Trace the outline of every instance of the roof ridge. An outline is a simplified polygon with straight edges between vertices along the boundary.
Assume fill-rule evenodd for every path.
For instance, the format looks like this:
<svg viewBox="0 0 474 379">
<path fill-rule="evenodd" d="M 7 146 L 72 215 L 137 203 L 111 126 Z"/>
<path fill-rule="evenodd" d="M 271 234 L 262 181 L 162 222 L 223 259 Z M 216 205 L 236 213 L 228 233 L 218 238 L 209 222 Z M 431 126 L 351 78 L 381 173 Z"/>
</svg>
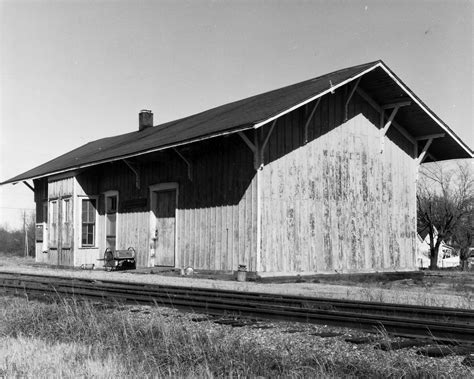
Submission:
<svg viewBox="0 0 474 379">
<path fill-rule="evenodd" d="M 182 118 L 169 121 L 141 131 L 137 130 L 92 141 L 10 179 L 0 184 L 4 184 L 53 175 L 68 171 L 132 157 L 231 133 L 261 126 L 316 99 L 364 75 L 371 75 L 374 80 L 381 75 L 390 77 L 394 85 L 404 88 L 409 88 L 390 71 L 383 61 L 379 60 L 344 68 L 319 76 L 220 105 Z M 466 156 L 462 143 L 453 140 L 459 150 L 446 159 Z M 432 117 L 429 108 L 419 110 Z M 412 97 L 420 103 L 425 106 L 417 97 Z M 410 89 L 408 94 L 414 95 Z"/>
</svg>

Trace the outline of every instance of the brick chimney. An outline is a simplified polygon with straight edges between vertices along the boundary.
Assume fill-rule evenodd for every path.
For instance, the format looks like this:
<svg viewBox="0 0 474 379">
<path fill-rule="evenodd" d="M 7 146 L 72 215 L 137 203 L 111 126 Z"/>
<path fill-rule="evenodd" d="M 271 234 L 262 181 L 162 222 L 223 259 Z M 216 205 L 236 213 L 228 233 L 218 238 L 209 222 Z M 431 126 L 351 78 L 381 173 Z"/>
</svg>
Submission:
<svg viewBox="0 0 474 379">
<path fill-rule="evenodd" d="M 153 114 L 151 110 L 141 110 L 139 113 L 139 131 L 141 131 L 153 126 Z"/>
</svg>

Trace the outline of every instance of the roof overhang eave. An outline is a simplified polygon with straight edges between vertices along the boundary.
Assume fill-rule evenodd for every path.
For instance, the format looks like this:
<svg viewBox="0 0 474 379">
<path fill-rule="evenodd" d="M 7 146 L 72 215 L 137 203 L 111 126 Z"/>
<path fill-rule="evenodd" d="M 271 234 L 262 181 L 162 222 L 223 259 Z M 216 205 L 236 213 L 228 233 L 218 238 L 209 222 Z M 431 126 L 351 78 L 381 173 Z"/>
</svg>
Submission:
<svg viewBox="0 0 474 379">
<path fill-rule="evenodd" d="M 470 148 L 440 119 L 381 61 L 379 61 L 369 68 L 305 100 L 270 117 L 245 126 L 240 126 L 224 131 L 183 141 L 154 148 L 101 160 L 80 165 L 73 166 L 60 170 L 42 173 L 38 175 L 26 176 L 22 177 L 21 175 L 1 183 L 0 185 L 10 184 L 11 183 L 15 184 L 22 181 L 35 179 L 60 174 L 71 171 L 129 158 L 167 149 L 221 136 L 251 129 L 257 129 L 300 107 L 305 105 L 357 79 L 379 67 L 418 105 L 435 123 L 455 141 L 471 159 L 474 155 Z"/>
<path fill-rule="evenodd" d="M 371 67 L 349 78 L 336 85 L 332 86 L 326 90 L 315 95 L 295 105 L 268 118 L 255 123 L 254 128 L 256 129 L 261 127 L 268 123 L 269 123 L 280 117 L 293 111 L 317 99 L 322 97 L 327 94 L 333 92 L 337 89 L 357 79 L 379 67 L 382 65 L 382 62 L 378 62 Z"/>
<path fill-rule="evenodd" d="M 395 83 L 417 104 L 441 129 L 443 131 L 455 141 L 465 152 L 469 158 L 474 158 L 473 152 L 446 124 L 433 112 L 401 81 L 386 65 L 381 62 L 380 66 Z M 449 158 L 452 159 L 459 159 L 457 158 Z"/>
<path fill-rule="evenodd" d="M 21 174 L 19 177 L 15 177 L 0 183 L 0 185 L 15 184 L 28 180 L 32 180 L 66 173 L 71 171 L 78 170 L 99 165 L 101 164 L 113 162 L 134 157 L 181 146 L 201 141 L 226 135 L 228 135 L 248 130 L 253 129 L 254 125 L 250 124 L 251 125 L 241 126 L 224 131 L 179 142 L 141 151 L 96 161 L 80 165 L 77 165 L 54 171 L 46 172 L 41 174 L 22 177 Z"/>
<path fill-rule="evenodd" d="M 474 157 L 473 153 L 469 147 L 437 116 L 398 78 L 381 60 L 368 69 L 332 87 L 297 104 L 292 107 L 264 120 L 257 122 L 254 126 L 255 129 L 261 127 L 290 112 L 315 100 L 359 78 L 373 70 L 379 67 L 384 70 L 389 77 L 426 113 L 432 120 L 458 144 L 467 155 L 467 157 L 473 158 Z M 461 157 L 456 158 L 447 158 L 450 159 L 460 159 Z"/>
</svg>

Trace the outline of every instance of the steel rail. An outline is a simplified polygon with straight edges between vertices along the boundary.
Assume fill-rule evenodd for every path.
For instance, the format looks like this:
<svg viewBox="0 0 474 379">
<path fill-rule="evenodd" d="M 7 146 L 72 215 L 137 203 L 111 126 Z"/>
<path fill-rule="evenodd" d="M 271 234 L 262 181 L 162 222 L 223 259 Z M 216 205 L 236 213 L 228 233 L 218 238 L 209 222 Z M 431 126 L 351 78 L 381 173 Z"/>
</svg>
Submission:
<svg viewBox="0 0 474 379">
<path fill-rule="evenodd" d="M 462 321 L 468 323 L 474 323 L 474 310 L 453 308 L 423 306 L 346 300 L 299 296 L 283 295 L 263 293 L 222 290 L 175 286 L 159 285 L 103 280 L 94 280 L 78 278 L 34 275 L 29 274 L 18 276 L 18 274 L 0 272 L 0 279 L 4 282 L 8 280 L 26 280 L 27 277 L 30 282 L 43 283 L 49 279 L 54 280 L 55 286 L 59 284 L 76 288 L 86 287 L 92 283 L 95 288 L 109 288 L 113 291 L 131 291 L 144 289 L 149 293 L 156 293 L 156 296 L 162 296 L 164 291 L 168 296 L 177 295 L 198 296 L 220 298 L 226 298 L 245 301 L 257 301 L 261 304 L 274 304 L 280 306 L 294 306 L 309 309 L 327 309 L 363 312 L 386 314 L 392 313 L 401 316 L 409 317 L 418 316 L 447 321 Z"/>
<path fill-rule="evenodd" d="M 123 282 L 86 280 L 74 278 L 34 275 L 25 275 L 0 272 L 0 278 L 4 292 L 44 296 L 58 295 L 75 296 L 83 298 L 145 304 L 151 303 L 213 314 L 235 314 L 246 317 L 267 318 L 322 323 L 350 327 L 358 327 L 366 329 L 384 329 L 391 334 L 408 337 L 436 339 L 441 342 L 462 343 L 474 344 L 474 311 L 435 307 L 399 306 L 401 311 L 397 313 L 398 305 L 369 302 L 342 301 L 338 300 L 291 296 L 287 296 L 209 289 L 153 285 Z M 358 304 L 362 309 L 356 309 Z"/>
</svg>

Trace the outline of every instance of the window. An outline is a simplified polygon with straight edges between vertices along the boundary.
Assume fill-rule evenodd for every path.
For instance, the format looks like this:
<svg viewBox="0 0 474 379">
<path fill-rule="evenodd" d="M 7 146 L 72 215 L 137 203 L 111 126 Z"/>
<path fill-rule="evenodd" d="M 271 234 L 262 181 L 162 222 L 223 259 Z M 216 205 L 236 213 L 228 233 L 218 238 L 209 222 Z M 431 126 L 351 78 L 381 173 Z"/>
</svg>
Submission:
<svg viewBox="0 0 474 379">
<path fill-rule="evenodd" d="M 50 223 L 50 247 L 53 248 L 57 248 L 58 242 L 58 200 L 51 200 L 50 203 L 49 209 L 50 213 L 49 217 Z"/>
<path fill-rule="evenodd" d="M 72 212 L 71 199 L 67 198 L 62 200 L 62 247 L 67 248 L 71 246 L 72 234 L 72 228 L 71 224 L 72 218 Z"/>
<path fill-rule="evenodd" d="M 82 215 L 81 219 L 82 223 L 82 239 L 81 239 L 83 247 L 95 246 L 96 217 L 96 199 L 82 199 Z"/>
</svg>

